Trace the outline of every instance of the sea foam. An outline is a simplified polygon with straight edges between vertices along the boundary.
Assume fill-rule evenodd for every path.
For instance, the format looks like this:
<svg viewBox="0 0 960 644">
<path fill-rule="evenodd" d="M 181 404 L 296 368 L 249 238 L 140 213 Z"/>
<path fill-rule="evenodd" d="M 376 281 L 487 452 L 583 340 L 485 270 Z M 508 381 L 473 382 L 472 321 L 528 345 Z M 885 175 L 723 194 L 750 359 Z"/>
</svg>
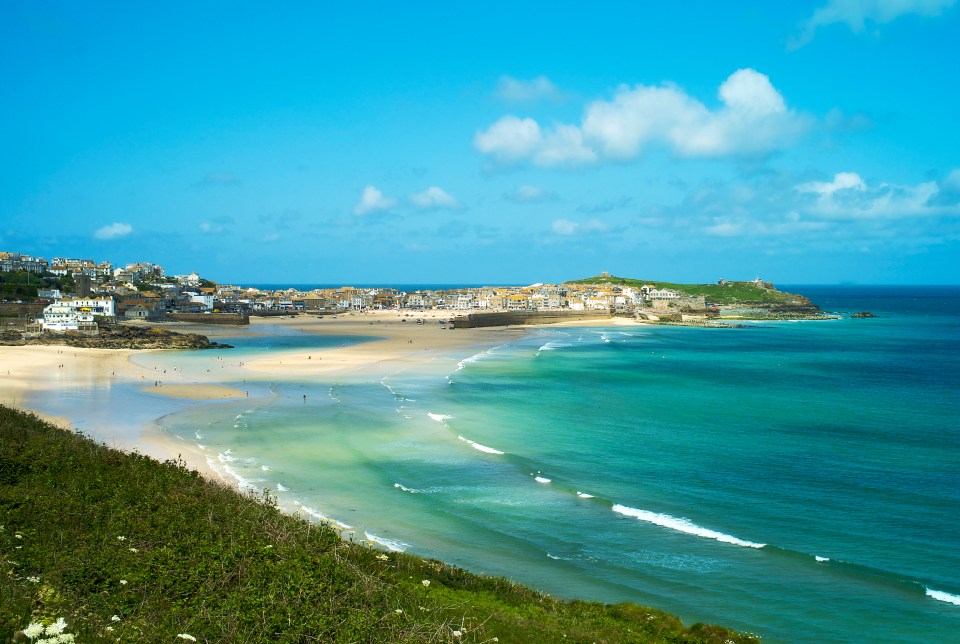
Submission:
<svg viewBox="0 0 960 644">
<path fill-rule="evenodd" d="M 443 422 L 447 420 L 454 418 L 448 415 L 438 414 L 428 412 L 428 417 L 435 421 L 439 422 Z"/>
<path fill-rule="evenodd" d="M 633 517 L 639 520 L 689 534 L 741 546 L 755 548 L 763 548 L 766 544 L 752 542 L 699 526 L 685 519 L 674 517 L 670 515 L 651 512 L 617 504 L 612 507 L 613 511 L 623 515 Z"/>
<path fill-rule="evenodd" d="M 571 344 L 558 341 L 549 341 L 539 347 L 538 352 L 555 350 L 560 348 L 564 348 L 572 346 Z"/>
<path fill-rule="evenodd" d="M 300 505 L 300 510 L 304 513 L 309 515 L 325 523 L 330 524 L 342 530 L 352 530 L 352 526 L 330 518 L 315 510 L 305 505 Z"/>
<path fill-rule="evenodd" d="M 930 597 L 936 600 L 960 606 L 960 596 L 955 595 L 925 587 L 925 594 Z"/>
<path fill-rule="evenodd" d="M 364 533 L 368 541 L 376 543 L 394 552 L 405 552 L 410 545 L 401 541 L 380 537 L 369 532 Z"/>
<path fill-rule="evenodd" d="M 473 448 L 486 453 L 500 455 L 504 454 L 504 452 L 491 447 L 480 444 L 466 438 L 462 436 L 458 436 L 459 440 L 463 441 L 469 444 Z"/>
<path fill-rule="evenodd" d="M 547 484 L 551 483 L 551 479 L 544 477 L 540 476 L 536 476 L 534 480 L 539 483 L 546 484 Z"/>
</svg>

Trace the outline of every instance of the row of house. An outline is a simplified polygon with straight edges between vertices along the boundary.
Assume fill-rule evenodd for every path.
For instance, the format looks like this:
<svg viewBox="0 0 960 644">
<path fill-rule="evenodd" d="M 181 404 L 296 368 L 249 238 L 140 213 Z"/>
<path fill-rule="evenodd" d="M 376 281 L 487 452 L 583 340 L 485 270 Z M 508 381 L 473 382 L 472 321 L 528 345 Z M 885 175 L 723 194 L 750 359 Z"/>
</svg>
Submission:
<svg viewBox="0 0 960 644">
<path fill-rule="evenodd" d="M 46 259 L 40 257 L 36 257 L 15 252 L 0 252 L 0 272 L 19 272 L 24 271 L 37 274 L 42 274 L 47 271 L 49 265 Z"/>
<path fill-rule="evenodd" d="M 406 292 L 390 288 L 365 288 L 343 287 L 335 289 L 320 289 L 304 292 L 293 289 L 266 291 L 228 286 L 218 287 L 215 292 L 214 309 L 225 311 L 291 310 L 322 311 L 353 311 L 401 309 L 424 310 L 430 309 L 456 311 L 481 310 L 502 311 L 567 309 L 576 311 L 609 310 L 632 312 L 642 308 L 676 308 L 701 309 L 706 306 L 703 297 L 690 298 L 678 292 L 649 285 L 637 288 L 612 285 L 536 284 L 525 287 L 490 287 Z"/>
<path fill-rule="evenodd" d="M 287 311 L 329 312 L 378 310 L 519 311 L 535 310 L 612 311 L 635 314 L 644 310 L 701 309 L 706 307 L 703 297 L 688 297 L 674 290 L 647 285 L 638 288 L 609 284 L 537 284 L 521 287 L 491 287 L 405 291 L 392 288 L 360 288 L 347 286 L 306 291 L 293 289 L 265 290 L 229 285 L 215 285 L 202 279 L 197 273 L 168 277 L 162 266 L 148 262 L 139 262 L 119 267 L 87 259 L 56 257 L 48 265 L 46 260 L 15 253 L 0 253 L 0 270 L 36 270 L 73 276 L 77 287 L 73 299 L 64 299 L 57 290 L 42 291 L 39 296 L 49 303 L 42 320 L 44 328 L 55 330 L 89 330 L 99 317 L 116 318 L 163 319 L 169 312 L 188 313 Z"/>
</svg>

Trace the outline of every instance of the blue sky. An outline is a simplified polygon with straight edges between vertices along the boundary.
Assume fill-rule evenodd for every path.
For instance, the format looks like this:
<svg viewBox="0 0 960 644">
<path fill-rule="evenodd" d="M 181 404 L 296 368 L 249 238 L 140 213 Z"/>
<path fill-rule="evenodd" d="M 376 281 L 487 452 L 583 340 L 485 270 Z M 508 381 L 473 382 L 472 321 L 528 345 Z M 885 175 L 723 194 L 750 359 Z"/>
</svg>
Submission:
<svg viewBox="0 0 960 644">
<path fill-rule="evenodd" d="M 954 0 L 819 0 L 815 2 L 539 3 L 215 3 L 0 2 L 0 250 L 125 262 L 154 261 L 173 273 L 195 272 L 222 282 L 357 283 L 552 283 L 599 273 L 688 282 L 762 278 L 779 283 L 960 283 L 960 87 L 955 69 L 960 55 L 960 10 Z"/>
</svg>

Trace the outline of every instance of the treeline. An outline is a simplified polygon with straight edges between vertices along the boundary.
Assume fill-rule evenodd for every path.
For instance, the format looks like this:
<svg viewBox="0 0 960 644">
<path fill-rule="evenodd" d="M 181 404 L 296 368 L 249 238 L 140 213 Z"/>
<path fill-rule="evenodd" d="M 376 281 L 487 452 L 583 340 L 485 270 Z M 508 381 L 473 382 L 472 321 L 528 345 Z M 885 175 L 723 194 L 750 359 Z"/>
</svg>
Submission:
<svg viewBox="0 0 960 644">
<path fill-rule="evenodd" d="M 39 290 L 59 289 L 63 292 L 74 290 L 75 284 L 72 275 L 58 276 L 48 273 L 40 275 L 26 271 L 15 271 L 11 272 L 0 272 L 0 300 L 20 301 L 32 301 L 37 298 Z"/>
</svg>

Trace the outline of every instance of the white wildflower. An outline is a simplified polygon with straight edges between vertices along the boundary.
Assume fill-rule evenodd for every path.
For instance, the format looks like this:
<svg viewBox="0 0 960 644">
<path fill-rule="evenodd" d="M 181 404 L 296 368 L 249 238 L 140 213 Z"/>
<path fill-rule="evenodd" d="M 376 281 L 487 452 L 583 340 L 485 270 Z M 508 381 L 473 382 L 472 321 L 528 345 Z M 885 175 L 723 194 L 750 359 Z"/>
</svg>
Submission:
<svg viewBox="0 0 960 644">
<path fill-rule="evenodd" d="M 62 617 L 55 622 L 46 627 L 45 633 L 49 636 L 50 635 L 60 635 L 65 629 L 67 625 L 65 619 Z"/>
<path fill-rule="evenodd" d="M 388 561 L 389 559 L 388 555 L 382 554 L 375 557 L 379 560 L 384 561 Z"/>
<path fill-rule="evenodd" d="M 39 583 L 41 579 L 37 576 L 29 576 L 25 579 L 29 582 L 34 583 Z"/>
<path fill-rule="evenodd" d="M 177 639 L 178 638 L 190 641 L 197 641 L 195 637 L 189 634 L 183 633 L 177 635 Z"/>
<path fill-rule="evenodd" d="M 420 583 L 422 583 L 424 587 L 429 587 L 430 583 L 431 583 L 430 580 L 425 579 Z"/>
<path fill-rule="evenodd" d="M 397 608 L 394 612 L 398 615 L 403 613 L 402 609 Z"/>
<path fill-rule="evenodd" d="M 108 626 L 104 629 L 108 632 L 113 632 L 114 630 L 115 629 L 111 626 Z"/>
<path fill-rule="evenodd" d="M 121 619 L 118 615 L 114 615 L 111 617 L 111 621 L 116 622 L 122 621 L 121 620 Z"/>
<path fill-rule="evenodd" d="M 23 539 L 23 535 L 19 533 L 15 533 L 15 538 L 18 539 Z"/>
<path fill-rule="evenodd" d="M 139 551 L 139 550 L 133 547 L 128 548 L 129 551 L 134 553 L 138 553 Z"/>
<path fill-rule="evenodd" d="M 29 639 L 34 639 L 43 634 L 45 629 L 44 625 L 40 623 L 32 623 L 27 626 L 23 631 L 24 635 Z"/>
<path fill-rule="evenodd" d="M 459 630 L 455 630 L 451 632 L 454 637 L 459 639 L 462 636 L 462 632 Z"/>
<path fill-rule="evenodd" d="M 120 541 L 125 541 L 127 537 L 120 535 L 118 537 L 117 535 L 117 540 Z"/>
<path fill-rule="evenodd" d="M 126 585 L 128 582 L 127 580 L 123 579 L 122 579 L 118 582 L 122 585 Z"/>
</svg>

